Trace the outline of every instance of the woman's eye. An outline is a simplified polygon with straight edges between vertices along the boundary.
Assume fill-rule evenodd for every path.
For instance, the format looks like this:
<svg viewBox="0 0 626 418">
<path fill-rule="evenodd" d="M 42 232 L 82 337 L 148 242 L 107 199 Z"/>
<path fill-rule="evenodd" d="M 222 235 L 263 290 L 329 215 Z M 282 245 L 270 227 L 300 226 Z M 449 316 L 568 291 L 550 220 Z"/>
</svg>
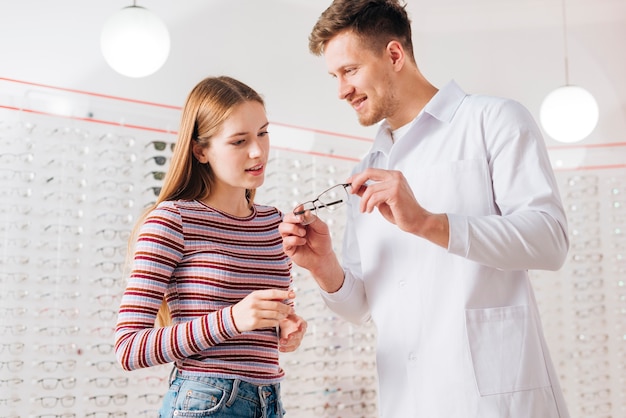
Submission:
<svg viewBox="0 0 626 418">
<path fill-rule="evenodd" d="M 259 132 L 258 136 L 260 137 L 264 137 L 268 135 L 270 133 L 267 131 L 261 131 L 263 132 Z"/>
</svg>

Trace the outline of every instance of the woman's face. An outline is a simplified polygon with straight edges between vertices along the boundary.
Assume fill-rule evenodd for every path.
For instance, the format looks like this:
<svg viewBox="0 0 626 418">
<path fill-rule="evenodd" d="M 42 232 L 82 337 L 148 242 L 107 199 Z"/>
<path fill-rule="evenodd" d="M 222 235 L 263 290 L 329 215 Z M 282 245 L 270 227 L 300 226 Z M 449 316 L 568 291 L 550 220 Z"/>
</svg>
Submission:
<svg viewBox="0 0 626 418">
<path fill-rule="evenodd" d="M 265 170 L 269 152 L 269 145 L 268 122 L 264 106 L 260 103 L 255 101 L 247 101 L 238 105 L 224 122 L 221 131 L 210 139 L 210 145 L 205 148 L 195 148 L 194 153 L 200 162 L 210 164 L 215 177 L 216 190 L 233 188 L 240 189 L 256 189 L 262 185 L 265 175 Z"/>
</svg>

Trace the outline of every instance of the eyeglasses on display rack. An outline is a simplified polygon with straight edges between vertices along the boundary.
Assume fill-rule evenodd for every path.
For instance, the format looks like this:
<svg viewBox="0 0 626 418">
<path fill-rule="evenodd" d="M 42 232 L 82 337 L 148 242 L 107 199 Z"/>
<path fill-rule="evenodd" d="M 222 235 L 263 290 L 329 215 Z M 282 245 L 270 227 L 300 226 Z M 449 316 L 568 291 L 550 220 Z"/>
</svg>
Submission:
<svg viewBox="0 0 626 418">
<path fill-rule="evenodd" d="M 24 364 L 24 362 L 19 360 L 13 360 L 9 361 L 0 361 L 0 370 L 4 369 L 6 365 L 6 369 L 10 372 L 18 372 L 23 369 L 22 368 Z"/>
<path fill-rule="evenodd" d="M 0 353 L 6 353 L 15 355 L 17 354 L 21 354 L 23 351 L 25 345 L 22 343 L 17 342 L 15 343 L 6 343 L 0 344 Z"/>
<path fill-rule="evenodd" d="M 20 378 L 14 377 L 15 378 L 4 379 L 0 379 L 0 387 L 12 387 L 23 384 L 24 380 Z"/>
<path fill-rule="evenodd" d="M 134 153 L 129 153 L 123 150 L 107 149 L 98 153 L 98 158 L 101 160 L 105 159 L 111 161 L 123 161 L 126 163 L 132 163 L 136 161 L 137 157 Z"/>
<path fill-rule="evenodd" d="M 170 149 L 173 153 L 175 146 L 175 142 L 167 143 L 169 142 L 161 141 L 152 141 L 145 145 L 147 146 L 144 147 L 149 147 L 151 144 L 155 150 L 160 151 L 164 151 L 168 146 L 168 144 Z"/>
<path fill-rule="evenodd" d="M 101 135 L 98 137 L 98 141 L 108 146 L 115 145 L 119 145 L 127 147 L 133 147 L 136 141 L 134 137 L 129 135 L 122 135 L 114 134 L 109 132 Z"/>
<path fill-rule="evenodd" d="M 110 404 L 119 405 L 125 405 L 128 399 L 128 395 L 120 393 L 121 394 L 107 395 L 99 395 L 91 396 L 87 399 L 97 406 L 103 407 L 104 406 L 109 406 Z"/>
<path fill-rule="evenodd" d="M 65 395 L 67 396 L 41 396 L 32 400 L 35 404 L 45 408 L 53 408 L 59 405 L 65 408 L 73 407 L 76 402 L 76 396 Z"/>
<path fill-rule="evenodd" d="M 57 377 L 51 377 L 47 378 L 41 378 L 35 381 L 35 383 L 44 389 L 49 390 L 54 390 L 61 386 L 64 389 L 71 389 L 75 387 L 77 382 L 77 379 L 73 377 L 55 378 Z"/>
<path fill-rule="evenodd" d="M 37 367 L 46 372 L 54 372 L 60 370 L 67 372 L 73 371 L 76 367 L 76 360 L 67 360 L 63 361 L 49 360 L 44 360 L 34 363 L 34 366 Z"/>
<path fill-rule="evenodd" d="M 151 171 L 144 176 L 145 177 L 152 177 L 156 180 L 163 180 L 165 177 L 166 172 L 164 171 Z"/>
<path fill-rule="evenodd" d="M 160 155 L 156 155 L 146 159 L 144 162 L 147 163 L 153 160 L 156 165 L 162 166 L 166 164 L 167 160 L 168 159 L 164 156 Z"/>
<path fill-rule="evenodd" d="M 320 209 L 325 209 L 331 212 L 337 210 L 348 200 L 349 196 L 346 188 L 351 187 L 351 183 L 342 183 L 334 186 L 320 193 L 316 199 L 298 204 L 293 211 L 294 215 L 302 215 L 302 224 L 307 225 L 313 222 L 317 215 L 317 211 Z"/>
<path fill-rule="evenodd" d="M 90 378 L 87 382 L 88 384 L 93 385 L 98 388 L 107 388 L 113 386 L 119 388 L 123 387 L 127 387 L 129 383 L 129 378 L 121 376 L 116 377 L 98 377 Z"/>
<path fill-rule="evenodd" d="M 160 193 L 162 188 L 159 186 L 152 186 L 145 189 L 144 192 L 148 192 L 148 193 L 153 195 L 156 197 L 158 197 Z"/>
<path fill-rule="evenodd" d="M 76 361 L 74 360 L 57 361 L 53 360 L 43 360 L 34 363 L 33 365 L 46 372 L 65 371 L 65 372 L 74 371 L 76 367 Z"/>
<path fill-rule="evenodd" d="M 96 411 L 94 412 L 90 412 L 85 415 L 85 417 L 90 418 L 125 418 L 129 415 L 124 411 Z"/>
</svg>

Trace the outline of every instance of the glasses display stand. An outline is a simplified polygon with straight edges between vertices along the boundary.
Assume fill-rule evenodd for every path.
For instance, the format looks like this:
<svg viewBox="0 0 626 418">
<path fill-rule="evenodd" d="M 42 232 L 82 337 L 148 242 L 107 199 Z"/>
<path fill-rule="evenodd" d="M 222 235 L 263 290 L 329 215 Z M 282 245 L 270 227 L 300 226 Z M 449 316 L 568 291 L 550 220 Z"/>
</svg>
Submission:
<svg viewBox="0 0 626 418">
<path fill-rule="evenodd" d="M 179 111 L 173 108 L 1 79 L 0 85 L 0 270 L 0 417 L 154 417 L 166 388 L 170 365 L 129 372 L 122 371 L 115 358 L 113 347 L 117 310 L 128 271 L 127 258 L 128 238 L 135 222 L 145 206 L 154 200 L 171 152 L 164 144 L 175 142 Z"/>
<path fill-rule="evenodd" d="M 616 144 L 612 147 L 605 147 L 602 152 L 613 155 L 603 157 L 599 150 L 593 150 L 595 159 L 588 156 L 586 162 L 594 166 L 588 169 L 584 165 L 555 171 L 568 218 L 570 249 L 565 265 L 558 272 L 532 271 L 531 276 L 540 310 L 545 333 L 572 416 L 589 417 L 617 417 L 626 415 L 626 370 L 624 366 L 626 358 L 626 165 L 611 164 L 612 159 L 626 151 L 623 144 Z"/>
</svg>

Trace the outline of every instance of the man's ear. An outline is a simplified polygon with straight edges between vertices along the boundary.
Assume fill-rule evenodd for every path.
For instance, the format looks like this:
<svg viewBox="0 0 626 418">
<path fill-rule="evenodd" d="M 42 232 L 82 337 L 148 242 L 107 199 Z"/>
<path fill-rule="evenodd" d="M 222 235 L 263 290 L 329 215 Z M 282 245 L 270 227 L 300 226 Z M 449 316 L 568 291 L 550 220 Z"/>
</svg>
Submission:
<svg viewBox="0 0 626 418">
<path fill-rule="evenodd" d="M 206 154 L 206 147 L 204 147 L 199 144 L 195 141 L 192 147 L 192 151 L 194 156 L 200 163 L 204 164 L 208 162 L 208 157 L 204 154 Z"/>
<path fill-rule="evenodd" d="M 393 40 L 388 43 L 386 48 L 386 52 L 389 57 L 394 68 L 399 69 L 404 65 L 405 55 L 404 49 L 399 41 Z"/>
</svg>

